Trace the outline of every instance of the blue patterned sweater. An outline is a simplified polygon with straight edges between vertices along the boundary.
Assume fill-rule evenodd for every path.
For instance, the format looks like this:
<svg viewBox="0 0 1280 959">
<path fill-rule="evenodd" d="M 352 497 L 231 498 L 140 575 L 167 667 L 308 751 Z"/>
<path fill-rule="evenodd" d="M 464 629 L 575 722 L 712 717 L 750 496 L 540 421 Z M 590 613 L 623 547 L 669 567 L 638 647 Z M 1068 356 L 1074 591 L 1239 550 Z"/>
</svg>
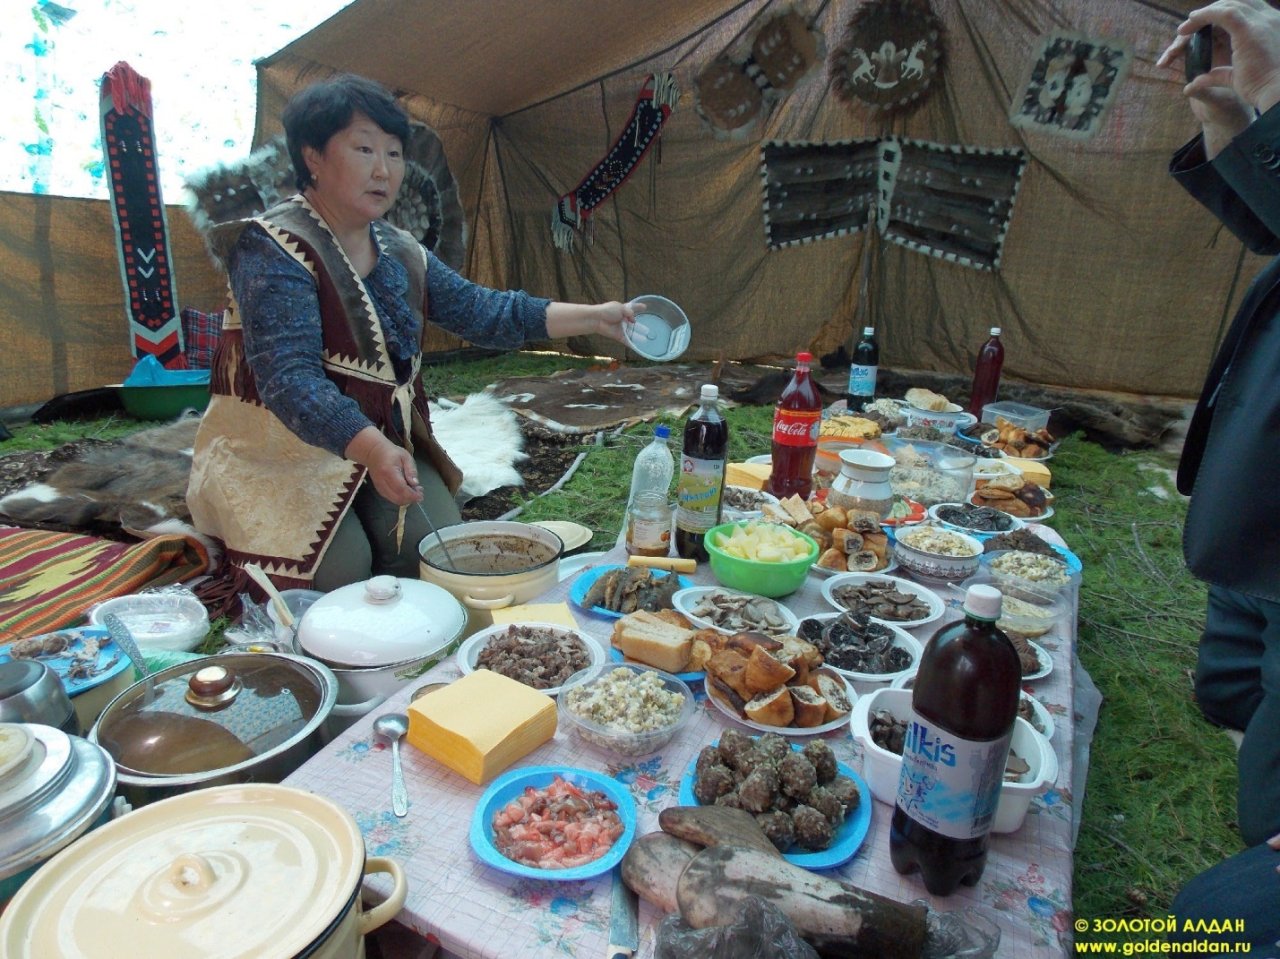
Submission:
<svg viewBox="0 0 1280 959">
<path fill-rule="evenodd" d="M 316 284 L 306 269 L 286 253 L 257 225 L 245 229 L 228 260 L 230 285 L 240 310 L 246 355 L 264 405 L 302 440 L 341 456 L 355 435 L 371 424 L 354 400 L 343 395 L 321 369 L 322 335 Z M 546 310 L 550 301 L 520 291 L 500 292 L 469 282 L 428 252 L 428 320 L 480 347 L 515 349 L 530 340 L 547 339 Z M 373 269 L 364 280 L 378 314 L 399 382 L 406 378 L 422 332 L 407 304 L 408 276 L 402 264 L 381 252 Z"/>
</svg>

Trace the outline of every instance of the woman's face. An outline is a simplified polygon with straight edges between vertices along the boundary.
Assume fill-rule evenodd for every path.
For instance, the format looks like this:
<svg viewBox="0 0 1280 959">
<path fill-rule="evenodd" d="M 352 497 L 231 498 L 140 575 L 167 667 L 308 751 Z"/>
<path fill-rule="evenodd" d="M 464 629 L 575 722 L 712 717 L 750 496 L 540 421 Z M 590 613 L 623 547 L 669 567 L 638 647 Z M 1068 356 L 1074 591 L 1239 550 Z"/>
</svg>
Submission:
<svg viewBox="0 0 1280 959">
<path fill-rule="evenodd" d="M 320 151 L 304 146 L 303 155 L 314 180 L 307 192 L 321 203 L 327 218 L 337 217 L 345 226 L 366 223 L 384 216 L 393 205 L 404 175 L 403 145 L 398 137 L 385 131 L 364 114 L 356 112 L 348 126 L 334 134 Z"/>
</svg>

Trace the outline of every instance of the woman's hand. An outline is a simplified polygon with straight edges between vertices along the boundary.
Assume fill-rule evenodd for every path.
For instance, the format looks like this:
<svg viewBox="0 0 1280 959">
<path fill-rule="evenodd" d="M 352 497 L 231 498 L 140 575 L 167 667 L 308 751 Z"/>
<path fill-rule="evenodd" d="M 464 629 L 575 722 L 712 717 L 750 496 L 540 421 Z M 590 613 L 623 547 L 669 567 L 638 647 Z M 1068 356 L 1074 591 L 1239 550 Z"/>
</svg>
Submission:
<svg viewBox="0 0 1280 959">
<path fill-rule="evenodd" d="M 385 437 L 372 425 L 358 432 L 345 451 L 346 458 L 365 466 L 377 492 L 384 498 L 396 506 L 405 506 L 422 501 L 423 495 L 418 479 L 416 465 L 410 453 Z"/>
<path fill-rule="evenodd" d="M 552 302 L 547 309 L 547 332 L 553 339 L 580 335 L 599 334 L 626 344 L 625 328 L 634 321 L 636 310 L 633 305 L 612 301 L 606 303 L 591 305 Z"/>
</svg>

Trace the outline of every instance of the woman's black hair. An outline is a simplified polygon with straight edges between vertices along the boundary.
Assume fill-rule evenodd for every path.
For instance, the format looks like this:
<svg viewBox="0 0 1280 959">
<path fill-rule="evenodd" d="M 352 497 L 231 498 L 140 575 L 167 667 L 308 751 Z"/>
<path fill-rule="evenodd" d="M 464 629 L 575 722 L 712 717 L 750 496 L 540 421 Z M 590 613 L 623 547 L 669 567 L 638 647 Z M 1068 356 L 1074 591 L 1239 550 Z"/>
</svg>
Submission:
<svg viewBox="0 0 1280 959">
<path fill-rule="evenodd" d="M 408 115 L 386 88 L 372 80 L 352 74 L 343 74 L 307 87 L 293 96 L 283 111 L 282 119 L 297 188 L 303 191 L 311 182 L 311 173 L 307 166 L 302 151 L 306 146 L 321 152 L 331 137 L 348 126 L 357 112 L 365 114 L 385 132 L 398 137 L 406 147 L 409 141 L 410 125 Z"/>
</svg>

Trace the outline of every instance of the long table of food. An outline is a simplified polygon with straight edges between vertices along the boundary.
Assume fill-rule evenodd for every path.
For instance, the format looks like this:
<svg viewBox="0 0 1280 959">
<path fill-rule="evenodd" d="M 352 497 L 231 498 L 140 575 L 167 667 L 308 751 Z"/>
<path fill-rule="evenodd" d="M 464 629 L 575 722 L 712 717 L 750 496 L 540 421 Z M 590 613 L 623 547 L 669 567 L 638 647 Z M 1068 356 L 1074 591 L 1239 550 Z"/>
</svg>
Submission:
<svg viewBox="0 0 1280 959">
<path fill-rule="evenodd" d="M 485 790 L 410 746 L 402 749 L 409 801 L 408 815 L 397 818 L 391 807 L 392 753 L 372 731 L 373 714 L 356 722 L 285 781 L 333 799 L 352 812 L 364 834 L 368 855 L 393 857 L 403 863 L 410 890 L 399 921 L 459 956 L 603 955 L 610 940 L 611 874 L 576 880 L 551 880 L 514 875 L 484 862 L 473 849 L 469 835 Z M 1023 686 L 1047 710 L 1057 776 L 1032 799 L 1025 819 L 1015 832 L 992 835 L 989 860 L 981 882 L 942 899 L 928 896 L 918 876 L 899 876 L 890 864 L 888 836 L 892 807 L 865 794 L 828 851 L 800 861 L 831 876 L 901 902 L 923 900 L 940 912 L 976 907 L 1001 928 L 1000 956 L 1057 957 L 1069 950 L 1072 882 L 1073 645 L 1075 637 L 1074 603 L 1070 612 L 1036 641 L 1048 659 Z M 697 705 L 692 720 L 655 753 L 625 759 L 586 742 L 562 724 L 553 738 L 523 757 L 516 767 L 544 766 L 602 772 L 635 800 L 637 836 L 658 829 L 658 812 L 669 806 L 688 805 L 689 785 L 698 753 L 733 728 L 759 736 L 709 697 L 702 682 L 691 682 Z M 573 571 L 534 602 L 568 605 L 581 629 L 608 650 L 615 621 L 570 601 L 575 581 L 597 565 L 627 562 L 620 547 Z M 848 722 L 826 723 L 815 737 L 800 729 L 788 738 L 799 745 L 820 737 L 865 786 L 866 760 Z M 799 590 L 779 600 L 799 618 L 833 611 L 822 594 L 823 576 L 812 571 Z M 427 684 L 452 682 L 462 671 L 453 657 L 402 690 L 374 713 L 405 710 L 414 694 Z M 958 590 L 937 583 L 932 590 L 946 606 L 941 618 L 912 631 L 922 643 L 942 624 L 960 618 Z M 653 956 L 661 911 L 641 901 L 638 956 Z M 711 571 L 703 563 L 689 578 L 693 584 L 714 585 Z"/>
</svg>

